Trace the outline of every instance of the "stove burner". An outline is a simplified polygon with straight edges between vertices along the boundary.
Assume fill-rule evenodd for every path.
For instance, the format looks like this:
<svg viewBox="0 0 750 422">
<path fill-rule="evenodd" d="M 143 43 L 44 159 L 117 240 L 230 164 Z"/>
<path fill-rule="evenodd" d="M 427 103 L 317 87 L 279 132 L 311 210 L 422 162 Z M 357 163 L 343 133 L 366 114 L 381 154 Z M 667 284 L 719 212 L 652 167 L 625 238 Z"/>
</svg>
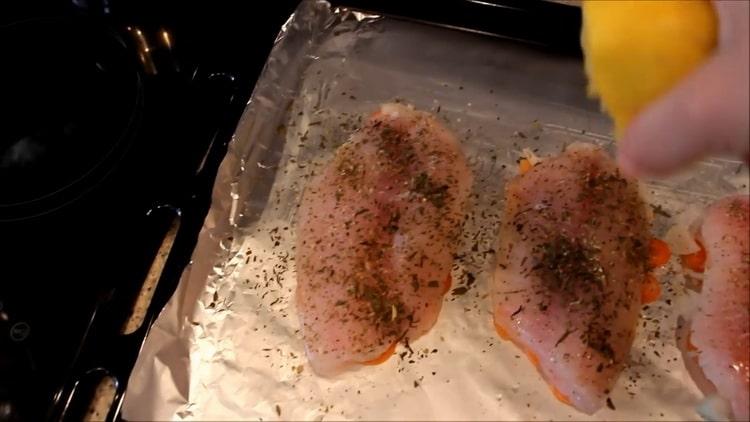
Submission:
<svg viewBox="0 0 750 422">
<path fill-rule="evenodd" d="M 113 168 L 128 146 L 141 106 L 141 83 L 134 61 L 119 37 L 105 27 L 81 18 L 49 18 L 24 21 L 0 27 L 0 39 L 7 40 L 0 47 L 3 63 L 0 79 L 0 101 L 6 114 L 0 127 L 0 221 L 26 218 L 48 212 L 75 200 L 103 179 Z"/>
</svg>

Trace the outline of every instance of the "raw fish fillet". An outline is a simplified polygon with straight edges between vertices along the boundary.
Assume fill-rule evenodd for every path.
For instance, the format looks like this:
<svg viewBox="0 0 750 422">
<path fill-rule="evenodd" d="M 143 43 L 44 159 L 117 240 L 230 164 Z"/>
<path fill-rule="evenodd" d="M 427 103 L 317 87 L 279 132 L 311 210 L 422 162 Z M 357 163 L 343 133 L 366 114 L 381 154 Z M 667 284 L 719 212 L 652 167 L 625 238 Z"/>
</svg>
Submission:
<svg viewBox="0 0 750 422">
<path fill-rule="evenodd" d="M 306 187 L 299 211 L 297 249 L 298 282 L 296 300 L 307 355 L 314 372 L 329 377 L 356 365 L 380 363 L 388 358 L 398 342 L 414 340 L 431 329 L 438 317 L 444 295 L 450 287 L 450 274 L 457 237 L 464 217 L 464 207 L 473 179 L 455 136 L 429 114 L 398 104 L 385 104 L 368 119 L 362 128 L 337 150 L 332 160 Z"/>
<path fill-rule="evenodd" d="M 750 420 L 750 199 L 746 196 L 732 196 L 719 201 L 708 209 L 702 224 L 700 236 L 706 251 L 706 263 L 701 291 L 697 300 L 697 309 L 689 322 L 690 332 L 687 348 L 691 352 L 685 354 L 685 363 L 701 389 L 708 395 L 715 395 L 729 403 L 734 420 Z"/>
<path fill-rule="evenodd" d="M 504 217 L 499 236 L 498 261 L 492 284 L 495 326 L 500 336 L 511 341 L 525 352 L 559 400 L 591 415 L 604 404 L 628 357 L 636 329 L 641 303 L 641 288 L 648 271 L 648 250 L 650 218 L 636 183 L 620 175 L 613 160 L 601 149 L 593 145 L 578 143 L 570 146 L 561 155 L 546 159 L 509 182 L 506 187 Z"/>
</svg>

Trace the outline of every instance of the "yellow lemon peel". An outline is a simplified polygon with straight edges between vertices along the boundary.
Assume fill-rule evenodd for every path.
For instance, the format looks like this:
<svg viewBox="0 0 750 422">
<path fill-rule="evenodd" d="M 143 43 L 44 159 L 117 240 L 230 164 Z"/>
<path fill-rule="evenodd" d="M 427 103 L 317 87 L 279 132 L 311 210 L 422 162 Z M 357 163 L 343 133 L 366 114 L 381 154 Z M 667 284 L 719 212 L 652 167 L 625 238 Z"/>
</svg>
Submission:
<svg viewBox="0 0 750 422">
<path fill-rule="evenodd" d="M 691 1 L 679 0 L 619 0 L 597 1 L 583 1 L 583 24 L 581 40 L 585 56 L 585 69 L 589 79 L 588 94 L 593 97 L 599 97 L 603 108 L 614 120 L 616 137 L 620 137 L 632 118 L 648 104 L 667 92 L 678 82 L 703 62 L 714 50 L 717 40 L 717 18 L 711 3 L 706 0 Z"/>
</svg>

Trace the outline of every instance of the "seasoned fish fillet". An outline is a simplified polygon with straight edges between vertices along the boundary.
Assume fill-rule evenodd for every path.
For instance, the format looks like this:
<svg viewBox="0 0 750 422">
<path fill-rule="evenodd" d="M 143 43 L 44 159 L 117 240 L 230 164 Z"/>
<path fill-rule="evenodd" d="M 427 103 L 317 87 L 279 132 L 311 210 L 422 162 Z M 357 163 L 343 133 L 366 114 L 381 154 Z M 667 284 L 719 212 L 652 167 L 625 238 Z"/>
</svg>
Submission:
<svg viewBox="0 0 750 422">
<path fill-rule="evenodd" d="M 414 340 L 428 331 L 436 322 L 444 295 L 450 287 L 450 273 L 458 232 L 463 219 L 465 202 L 471 187 L 472 177 L 456 138 L 431 115 L 397 104 L 384 104 L 351 139 L 337 150 L 333 159 L 306 187 L 299 211 L 297 249 L 298 282 L 296 300 L 307 356 L 315 372 L 324 376 L 334 375 L 354 365 L 379 363 L 388 358 L 400 340 Z"/>
<path fill-rule="evenodd" d="M 693 367 L 692 373 L 704 392 L 709 395 L 714 394 L 728 402 L 735 420 L 750 420 L 750 199 L 746 196 L 734 196 L 720 200 L 708 209 L 702 224 L 700 236 L 705 247 L 706 259 L 702 289 L 698 298 L 697 309 L 690 324 L 689 348 L 693 350 L 699 368 Z M 692 362 L 685 360 L 689 368 Z"/>
<path fill-rule="evenodd" d="M 499 237 L 498 262 L 492 283 L 495 326 L 500 336 L 511 341 L 525 352 L 559 400 L 591 415 L 603 405 L 627 358 L 635 333 L 641 302 L 641 288 L 648 271 L 649 213 L 639 194 L 637 184 L 621 176 L 612 159 L 601 148 L 586 144 L 572 144 L 561 155 L 547 159 L 510 181 L 506 188 L 504 218 Z"/>
</svg>

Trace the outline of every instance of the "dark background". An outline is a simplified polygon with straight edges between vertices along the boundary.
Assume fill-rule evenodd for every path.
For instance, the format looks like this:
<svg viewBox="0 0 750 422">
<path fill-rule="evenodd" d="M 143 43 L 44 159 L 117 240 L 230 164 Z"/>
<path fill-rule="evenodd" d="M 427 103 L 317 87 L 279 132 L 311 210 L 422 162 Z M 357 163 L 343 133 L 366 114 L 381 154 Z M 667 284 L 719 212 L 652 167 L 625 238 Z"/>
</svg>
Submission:
<svg viewBox="0 0 750 422">
<path fill-rule="evenodd" d="M 0 297 L 9 320 L 0 319 L 0 420 L 79 420 L 95 385 L 105 373 L 116 378 L 119 400 L 150 324 L 171 295 L 188 260 L 210 203 L 210 193 L 217 167 L 280 28 L 296 7 L 297 0 L 249 1 L 110 0 L 0 1 L 0 95 L 5 121 L 20 127 L 54 126 L 68 112 L 105 134 L 125 106 L 108 93 L 84 91 L 89 76 L 77 74 L 73 62 L 110 33 L 124 42 L 113 63 L 121 63 L 120 71 L 139 75 L 137 119 L 130 129 L 126 146 L 108 171 L 59 196 L 47 207 L 15 210 L 11 220 L 0 207 Z M 334 4 L 481 32 L 534 45 L 552 54 L 581 55 L 579 43 L 580 12 L 575 8 L 533 0 L 470 1 L 336 0 Z M 165 232 L 176 214 L 181 215 L 180 231 L 143 326 L 129 337 L 119 332 Z M 100 145 L 94 144 L 81 150 L 58 155 L 54 166 L 45 166 L 26 180 L 0 180 L 0 184 L 13 183 L 20 193 L 31 178 L 54 179 Z M 17 321 L 29 322 L 31 334 L 21 342 L 7 340 L 8 333 Z M 139 39 L 133 35 L 136 27 L 152 42 L 150 58 L 146 63 L 139 56 Z M 155 42 L 164 29 L 170 34 L 171 49 Z M 36 29 L 21 33 L 11 28 L 30 20 Z M 13 138 L 0 129 L 0 147 Z"/>
</svg>

